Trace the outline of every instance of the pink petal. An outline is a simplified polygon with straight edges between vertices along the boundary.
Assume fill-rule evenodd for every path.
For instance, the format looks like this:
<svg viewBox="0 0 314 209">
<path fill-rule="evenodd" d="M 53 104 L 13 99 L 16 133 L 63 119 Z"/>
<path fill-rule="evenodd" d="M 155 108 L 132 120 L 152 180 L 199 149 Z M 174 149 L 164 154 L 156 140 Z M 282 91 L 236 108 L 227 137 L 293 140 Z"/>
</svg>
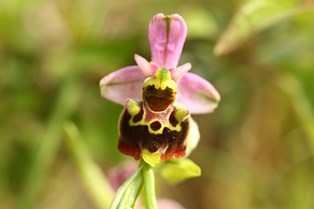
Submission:
<svg viewBox="0 0 314 209">
<path fill-rule="evenodd" d="M 220 99 L 220 95 L 216 90 L 208 81 L 197 75 L 192 73 L 187 73 L 178 81 L 178 93 L 177 102 L 183 104 L 189 110 L 191 114 L 202 114 L 212 112 L 217 106 Z"/>
<path fill-rule="evenodd" d="M 181 77 L 182 79 L 182 76 L 191 69 L 191 64 L 189 63 L 187 63 L 183 65 L 176 68 L 170 70 L 171 72 L 172 79 L 177 82 Z"/>
<path fill-rule="evenodd" d="M 149 77 L 153 75 L 155 72 L 154 67 L 151 67 L 150 63 L 144 58 L 136 54 L 135 53 L 134 58 L 137 64 L 141 70 L 145 77 Z"/>
<path fill-rule="evenodd" d="M 154 16 L 150 23 L 149 27 L 148 34 L 151 50 L 152 61 L 156 63 L 158 66 L 163 67 L 169 69 L 177 67 L 178 63 L 180 57 L 187 33 L 187 29 L 186 24 L 183 18 L 177 14 L 169 16 L 165 16 L 161 13 Z"/>
<path fill-rule="evenodd" d="M 142 72 L 138 66 L 129 66 L 124 68 L 123 68 L 113 72 L 103 78 L 100 82 L 101 95 L 105 98 L 119 104 L 124 105 L 128 98 L 135 99 L 141 99 L 141 93 L 143 84 L 145 77 Z"/>
</svg>

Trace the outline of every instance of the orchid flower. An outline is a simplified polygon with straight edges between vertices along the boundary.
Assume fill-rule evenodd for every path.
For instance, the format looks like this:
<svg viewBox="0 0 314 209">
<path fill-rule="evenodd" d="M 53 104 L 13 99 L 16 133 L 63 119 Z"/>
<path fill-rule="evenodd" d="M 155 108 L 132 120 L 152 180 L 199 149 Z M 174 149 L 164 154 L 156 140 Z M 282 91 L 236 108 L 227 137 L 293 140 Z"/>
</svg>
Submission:
<svg viewBox="0 0 314 209">
<path fill-rule="evenodd" d="M 179 60 L 186 37 L 187 31 L 187 27 L 183 18 L 177 14 L 166 16 L 162 14 L 156 14 L 149 24 L 148 35 L 151 51 L 151 61 L 149 62 L 144 58 L 138 55 L 133 56 L 137 65 L 124 67 L 104 77 L 100 82 L 101 93 L 103 97 L 124 106 L 124 109 L 120 117 L 119 128 L 120 134 L 118 147 L 121 152 L 125 154 L 133 157 L 137 160 L 143 158 L 145 162 L 153 166 L 160 161 L 184 157 L 196 146 L 199 138 L 199 133 L 197 125 L 190 116 L 190 114 L 199 114 L 210 113 L 217 107 L 220 97 L 215 88 L 205 79 L 195 74 L 188 72 L 191 68 L 191 64 L 188 63 L 178 66 Z"/>
</svg>

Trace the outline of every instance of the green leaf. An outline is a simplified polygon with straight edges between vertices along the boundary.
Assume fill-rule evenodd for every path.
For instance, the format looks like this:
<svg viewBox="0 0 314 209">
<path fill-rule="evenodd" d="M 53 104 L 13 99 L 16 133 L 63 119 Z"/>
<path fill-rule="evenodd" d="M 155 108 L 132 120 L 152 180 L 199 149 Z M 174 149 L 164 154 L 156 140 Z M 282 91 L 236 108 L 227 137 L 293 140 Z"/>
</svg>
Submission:
<svg viewBox="0 0 314 209">
<path fill-rule="evenodd" d="M 119 209 L 134 208 L 138 197 L 142 188 L 143 177 L 142 172 L 142 167 L 139 167 L 137 171 L 130 177 L 129 177 L 119 189 L 116 194 L 111 204 L 110 209 Z"/>
<path fill-rule="evenodd" d="M 214 54 L 219 55 L 225 54 L 235 49 L 239 46 L 248 38 L 253 34 L 258 32 L 265 28 L 275 24 L 280 21 L 284 19 L 308 10 L 314 8 L 314 4 L 309 2 L 310 3 L 300 3 L 300 1 L 292 0 L 250 0 L 245 3 L 237 12 L 233 18 L 233 19 L 227 28 L 220 37 L 214 49 Z"/>
<path fill-rule="evenodd" d="M 189 178 L 196 177 L 201 175 L 201 170 L 199 166 L 189 159 L 185 158 L 185 159 L 174 160 L 166 162 L 161 168 L 161 175 L 170 183 L 171 183 L 175 184 L 180 182 Z"/>
<path fill-rule="evenodd" d="M 135 208 L 136 204 L 136 201 L 142 189 L 143 181 L 142 175 L 137 175 L 130 183 L 128 187 L 124 193 L 117 208 L 120 209 L 131 208 Z"/>
</svg>

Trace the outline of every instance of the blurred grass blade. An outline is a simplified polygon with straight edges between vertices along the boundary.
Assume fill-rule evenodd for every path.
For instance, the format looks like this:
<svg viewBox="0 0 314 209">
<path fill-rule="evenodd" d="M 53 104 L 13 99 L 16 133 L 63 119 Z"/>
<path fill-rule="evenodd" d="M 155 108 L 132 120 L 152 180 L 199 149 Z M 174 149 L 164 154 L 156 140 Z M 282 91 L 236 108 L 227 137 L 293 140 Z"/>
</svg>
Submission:
<svg viewBox="0 0 314 209">
<path fill-rule="evenodd" d="M 23 189 L 17 208 L 24 209 L 33 208 L 33 203 L 40 187 L 44 179 L 47 170 L 56 152 L 61 140 L 61 136 L 63 132 L 63 122 L 73 113 L 76 108 L 80 90 L 74 81 L 70 79 L 66 79 L 64 83 L 53 111 L 48 123 L 40 145 L 37 152 L 33 163 L 30 167 L 30 169 L 24 185 Z"/>
<path fill-rule="evenodd" d="M 292 105 L 300 123 L 306 134 L 309 139 L 309 143 L 312 153 L 313 156 L 314 152 L 314 111 L 309 100 L 306 97 L 303 89 L 301 85 L 297 79 L 290 75 L 286 75 L 281 77 L 278 83 L 281 88 L 290 99 Z"/>
<path fill-rule="evenodd" d="M 253 34 L 258 32 L 265 28 L 274 24 L 286 18 L 314 8 L 314 2 L 309 1 L 305 1 L 301 4 L 300 1 L 292 0 L 250 0 L 245 3 L 237 12 L 233 18 L 231 22 L 227 28 L 220 37 L 214 49 L 214 53 L 217 55 L 220 55 L 228 53 L 235 49 Z"/>
<path fill-rule="evenodd" d="M 108 182 L 102 173 L 101 169 L 93 162 L 90 155 L 84 145 L 78 130 L 76 126 L 72 122 L 67 122 L 64 128 L 67 136 L 66 141 L 69 149 L 74 159 L 79 171 L 79 173 L 82 179 L 83 183 L 85 183 L 86 188 L 91 197 L 99 209 L 105 209 L 109 208 L 111 200 L 113 199 L 113 192 Z"/>
<path fill-rule="evenodd" d="M 123 183 L 117 192 L 111 204 L 110 209 L 117 209 L 134 208 L 135 206 L 136 201 L 142 188 L 142 183 L 143 179 L 142 172 L 142 166 L 140 166 L 136 172 Z"/>
</svg>

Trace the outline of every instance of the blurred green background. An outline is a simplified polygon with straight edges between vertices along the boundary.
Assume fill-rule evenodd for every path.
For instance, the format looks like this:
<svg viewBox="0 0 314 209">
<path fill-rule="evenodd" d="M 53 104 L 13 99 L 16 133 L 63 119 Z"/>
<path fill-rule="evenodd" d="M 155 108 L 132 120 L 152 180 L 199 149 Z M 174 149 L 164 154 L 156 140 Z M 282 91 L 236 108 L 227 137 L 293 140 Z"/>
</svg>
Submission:
<svg viewBox="0 0 314 209">
<path fill-rule="evenodd" d="M 211 82 L 221 94 L 222 100 L 217 110 L 212 114 L 193 116 L 200 126 L 201 142 L 190 158 L 202 168 L 202 176 L 173 186 L 165 183 L 162 179 L 158 180 L 158 196 L 175 199 L 188 209 L 310 209 L 314 208 L 314 42 L 314 24 L 313 0 L 255 0 L 245 1 L 195 0 L 131 0 L 1 0 L 0 5 L 0 196 L 1 208 L 76 209 L 97 208 L 87 192 L 66 144 L 63 128 L 65 121 L 71 120 L 78 126 L 87 149 L 104 174 L 112 167 L 129 158 L 121 155 L 116 149 L 118 136 L 117 123 L 122 107 L 100 97 L 98 82 L 103 76 L 122 67 L 135 64 L 132 56 L 137 53 L 149 59 L 150 55 L 147 33 L 148 24 L 153 15 L 160 12 L 167 14 L 178 13 L 184 17 L 188 26 L 188 35 L 180 63 L 192 62 L 192 72 L 200 74 Z"/>
</svg>

